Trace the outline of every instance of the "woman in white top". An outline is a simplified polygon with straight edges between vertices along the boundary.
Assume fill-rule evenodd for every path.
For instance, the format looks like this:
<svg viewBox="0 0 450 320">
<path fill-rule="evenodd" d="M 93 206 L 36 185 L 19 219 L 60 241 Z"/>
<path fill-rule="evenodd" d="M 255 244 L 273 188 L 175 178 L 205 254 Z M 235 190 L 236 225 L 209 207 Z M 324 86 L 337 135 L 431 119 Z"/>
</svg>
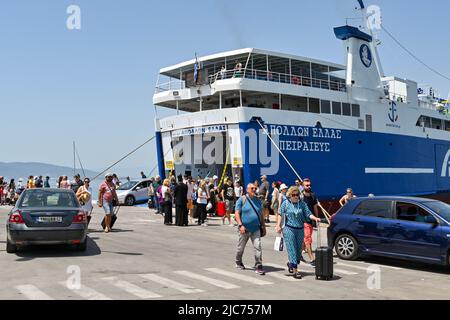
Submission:
<svg viewBox="0 0 450 320">
<path fill-rule="evenodd" d="M 206 182 L 202 181 L 197 191 L 197 197 L 198 211 L 199 209 L 198 216 L 198 225 L 202 225 L 206 226 L 206 220 L 207 212 L 206 208 L 208 200 L 208 194 L 206 188 Z"/>
<path fill-rule="evenodd" d="M 92 189 L 90 186 L 90 179 L 85 177 L 84 181 L 84 185 L 80 187 L 77 191 L 76 196 L 82 206 L 82 208 L 86 213 L 88 217 L 88 223 L 89 223 L 93 209 L 92 198 Z"/>
<path fill-rule="evenodd" d="M 234 187 L 236 199 L 238 199 L 243 196 L 243 187 L 241 186 L 239 181 L 236 181 L 235 184 L 235 189 Z"/>
</svg>

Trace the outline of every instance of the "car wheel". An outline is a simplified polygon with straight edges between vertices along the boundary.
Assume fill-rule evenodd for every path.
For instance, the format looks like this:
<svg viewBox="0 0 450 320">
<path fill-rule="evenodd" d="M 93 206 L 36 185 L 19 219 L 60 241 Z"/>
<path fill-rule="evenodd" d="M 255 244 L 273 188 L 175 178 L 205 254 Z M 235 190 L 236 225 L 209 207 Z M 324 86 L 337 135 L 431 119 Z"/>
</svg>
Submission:
<svg viewBox="0 0 450 320">
<path fill-rule="evenodd" d="M 6 249 L 7 253 L 16 253 L 17 251 L 17 246 L 9 242 L 11 241 L 7 240 Z"/>
<path fill-rule="evenodd" d="M 133 206 L 135 204 L 135 200 L 133 196 L 127 196 L 125 200 L 125 204 L 128 206 Z"/>
<path fill-rule="evenodd" d="M 358 256 L 359 245 L 354 237 L 348 234 L 343 234 L 339 236 L 338 237 L 335 242 L 335 250 L 339 258 L 343 259 L 344 260 L 353 260 L 357 258 Z"/>
</svg>

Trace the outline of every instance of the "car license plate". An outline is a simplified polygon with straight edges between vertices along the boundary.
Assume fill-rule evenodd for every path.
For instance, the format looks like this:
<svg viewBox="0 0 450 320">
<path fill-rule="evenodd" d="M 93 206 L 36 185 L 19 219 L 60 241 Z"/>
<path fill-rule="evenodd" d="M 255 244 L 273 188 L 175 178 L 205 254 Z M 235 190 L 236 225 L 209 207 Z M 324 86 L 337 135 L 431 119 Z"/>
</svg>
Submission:
<svg viewBox="0 0 450 320">
<path fill-rule="evenodd" d="M 41 216 L 37 218 L 37 222 L 42 223 L 58 223 L 62 222 L 62 217 L 60 216 Z"/>
</svg>

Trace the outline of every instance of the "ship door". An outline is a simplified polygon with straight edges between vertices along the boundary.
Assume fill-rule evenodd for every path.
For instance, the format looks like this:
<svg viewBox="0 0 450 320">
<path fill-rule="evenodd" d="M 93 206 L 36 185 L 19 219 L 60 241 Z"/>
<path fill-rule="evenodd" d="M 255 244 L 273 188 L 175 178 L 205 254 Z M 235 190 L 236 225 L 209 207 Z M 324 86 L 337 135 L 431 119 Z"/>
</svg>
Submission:
<svg viewBox="0 0 450 320">
<path fill-rule="evenodd" d="M 450 145 L 435 145 L 435 175 L 436 179 L 437 191 L 445 191 L 450 190 Z"/>
</svg>

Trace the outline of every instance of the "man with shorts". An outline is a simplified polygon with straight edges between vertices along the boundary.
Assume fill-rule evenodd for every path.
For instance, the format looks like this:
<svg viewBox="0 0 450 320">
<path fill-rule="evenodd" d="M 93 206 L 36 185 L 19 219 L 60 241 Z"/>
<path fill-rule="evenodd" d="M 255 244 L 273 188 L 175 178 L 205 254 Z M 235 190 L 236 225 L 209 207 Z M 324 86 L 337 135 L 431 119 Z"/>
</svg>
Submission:
<svg viewBox="0 0 450 320">
<path fill-rule="evenodd" d="M 233 212 L 235 203 L 236 201 L 236 196 L 234 191 L 232 179 L 228 178 L 222 188 L 221 195 L 222 199 L 225 201 L 226 213 L 223 217 L 222 220 L 222 224 L 224 224 L 225 218 L 228 218 L 229 224 L 230 226 L 234 226 L 231 222 L 231 213 Z"/>
<path fill-rule="evenodd" d="M 111 225 L 112 216 L 114 209 L 114 202 L 118 204 L 119 203 L 118 198 L 116 192 L 116 187 L 113 181 L 113 174 L 107 173 L 105 176 L 105 181 L 101 184 L 99 188 L 98 199 L 98 206 L 103 207 L 105 214 L 105 233 L 109 233 L 111 229 L 110 225 Z"/>
<path fill-rule="evenodd" d="M 317 198 L 311 188 L 311 181 L 308 177 L 303 180 L 303 190 L 302 192 L 304 200 L 308 207 L 311 212 L 317 217 L 319 216 L 318 206 L 318 202 Z M 311 266 L 315 266 L 315 259 L 312 250 L 312 237 L 314 225 L 312 223 L 304 223 L 304 240 L 303 244 L 302 249 L 306 250 L 311 262 L 310 261 Z"/>
</svg>

